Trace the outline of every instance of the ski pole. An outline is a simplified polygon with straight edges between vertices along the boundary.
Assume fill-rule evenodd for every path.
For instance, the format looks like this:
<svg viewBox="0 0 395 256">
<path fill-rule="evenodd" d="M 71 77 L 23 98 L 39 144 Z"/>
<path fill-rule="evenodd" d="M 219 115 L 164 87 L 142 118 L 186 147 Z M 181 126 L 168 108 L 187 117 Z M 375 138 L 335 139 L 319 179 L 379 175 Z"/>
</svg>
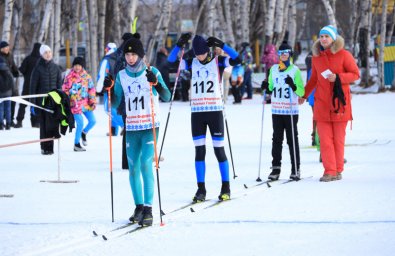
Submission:
<svg viewBox="0 0 395 256">
<path fill-rule="evenodd" d="M 295 141 L 294 128 L 293 116 L 292 101 L 292 97 L 293 91 L 291 87 L 289 85 L 290 95 L 290 105 L 291 125 L 292 139 L 293 149 L 294 163 L 295 173 L 298 177 L 299 171 L 297 166 L 296 151 Z"/>
<path fill-rule="evenodd" d="M 261 128 L 260 143 L 259 160 L 258 177 L 256 180 L 257 182 L 261 182 L 263 180 L 260 178 L 261 166 L 262 150 L 263 132 L 264 114 L 265 105 L 266 101 L 266 90 L 264 90 L 263 99 L 262 117 L 261 124 Z"/>
<path fill-rule="evenodd" d="M 153 135 L 154 145 L 154 156 L 156 172 L 157 179 L 158 197 L 159 201 L 160 219 L 160 225 L 163 226 L 164 224 L 162 218 L 163 213 L 161 203 L 160 185 L 159 174 L 158 158 L 157 151 L 157 146 L 156 133 L 155 120 L 154 101 L 152 87 L 154 86 L 153 83 L 150 83 L 150 91 L 151 111 L 152 129 Z M 147 64 L 148 70 L 150 70 L 150 66 L 148 65 Z"/>
<path fill-rule="evenodd" d="M 237 176 L 238 177 L 235 172 L 232 150 L 231 146 L 231 142 L 230 137 L 228 125 L 226 114 L 225 107 L 224 97 L 222 89 L 222 83 L 219 70 L 218 62 L 218 58 L 217 56 L 215 57 L 218 71 L 218 78 L 221 95 L 221 99 L 223 104 L 223 115 L 225 123 L 226 130 L 228 141 L 230 153 L 232 166 L 233 173 L 234 177 L 233 175 L 234 180 Z"/>
<path fill-rule="evenodd" d="M 110 155 L 110 174 L 111 192 L 111 200 L 112 218 L 112 222 L 114 222 L 114 212 L 113 193 L 113 185 L 112 158 L 112 137 L 111 124 L 112 120 L 111 109 L 111 89 L 112 89 L 114 85 L 114 81 L 112 81 L 112 85 L 108 88 L 107 87 L 108 99 L 108 103 L 109 121 L 109 137 Z"/>
<path fill-rule="evenodd" d="M 173 89 L 168 113 L 165 126 L 164 132 L 162 140 L 161 145 L 159 156 L 159 160 L 160 160 L 162 153 L 164 143 L 168 126 L 170 116 L 175 93 L 180 73 L 180 69 L 183 58 L 184 52 L 184 48 L 182 48 L 182 50 L 179 64 L 178 68 L 174 85 Z"/>
</svg>

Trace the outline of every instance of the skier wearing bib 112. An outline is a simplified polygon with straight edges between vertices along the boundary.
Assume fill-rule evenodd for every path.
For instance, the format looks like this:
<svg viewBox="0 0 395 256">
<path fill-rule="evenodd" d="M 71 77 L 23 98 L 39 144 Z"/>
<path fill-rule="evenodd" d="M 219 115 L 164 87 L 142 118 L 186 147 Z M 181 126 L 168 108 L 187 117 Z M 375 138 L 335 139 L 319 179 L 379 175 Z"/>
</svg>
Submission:
<svg viewBox="0 0 395 256">
<path fill-rule="evenodd" d="M 156 137 L 158 137 L 159 131 L 159 95 L 163 101 L 169 101 L 171 97 L 170 92 L 163 80 L 159 71 L 155 67 L 148 68 L 144 62 L 144 49 L 140 40 L 136 38 L 130 38 L 124 45 L 123 50 L 127 64 L 125 69 L 121 70 L 117 75 L 114 87 L 114 92 L 115 96 L 112 108 L 116 109 L 120 105 L 123 94 L 125 99 L 126 123 L 125 121 L 126 137 L 126 150 L 129 168 L 129 179 L 134 201 L 136 207 L 133 214 L 129 219 L 132 223 L 137 222 L 142 226 L 151 226 L 153 221 L 152 210 L 152 206 L 154 190 L 153 160 L 154 154 L 154 140 L 153 133 L 151 97 L 150 90 L 152 89 L 153 104 L 155 121 Z M 111 77 L 106 76 L 104 83 L 105 88 L 111 87 L 114 82 Z"/>
<path fill-rule="evenodd" d="M 192 75 L 191 82 L 191 125 L 192 135 L 195 147 L 195 168 L 197 180 L 198 190 L 193 198 L 193 202 L 200 202 L 204 201 L 206 197 L 205 178 L 206 167 L 205 165 L 206 143 L 206 132 L 208 127 L 211 133 L 215 154 L 218 161 L 222 180 L 222 185 L 219 197 L 220 201 L 230 199 L 229 170 L 229 166 L 224 147 L 224 126 L 222 92 L 220 86 L 220 82 L 224 69 L 229 65 L 234 66 L 241 63 L 237 52 L 229 46 L 225 44 L 220 40 L 214 37 L 210 37 L 206 40 L 202 36 L 196 35 L 193 40 L 192 47 L 196 58 L 183 60 L 179 69 L 186 69 L 190 71 Z M 169 55 L 168 60 L 170 63 L 174 63 L 181 48 L 187 43 L 190 38 L 190 34 L 183 34 L 179 39 L 176 46 Z M 230 57 L 217 56 L 208 48 L 213 46 L 218 47 L 224 50 Z"/>
<path fill-rule="evenodd" d="M 300 180 L 300 160 L 297 125 L 298 121 L 298 96 L 301 97 L 304 95 L 304 86 L 300 70 L 291 61 L 292 53 L 292 48 L 284 41 L 280 46 L 278 52 L 280 63 L 272 66 L 268 81 L 262 81 L 262 89 L 268 91 L 272 92 L 271 100 L 272 116 L 273 129 L 272 148 L 272 171 L 268 177 L 271 180 L 278 180 L 281 172 L 282 147 L 285 131 L 290 154 L 292 168 L 291 171 L 290 179 L 295 180 Z"/>
</svg>

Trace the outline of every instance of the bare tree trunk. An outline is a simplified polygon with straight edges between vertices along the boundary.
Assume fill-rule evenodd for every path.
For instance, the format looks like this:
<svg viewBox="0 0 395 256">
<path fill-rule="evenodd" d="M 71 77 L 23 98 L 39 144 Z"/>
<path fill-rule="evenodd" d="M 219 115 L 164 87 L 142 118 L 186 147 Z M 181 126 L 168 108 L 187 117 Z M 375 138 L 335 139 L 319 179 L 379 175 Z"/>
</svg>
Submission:
<svg viewBox="0 0 395 256">
<path fill-rule="evenodd" d="M 55 17 L 51 16 L 50 19 L 47 35 L 46 41 L 47 45 L 49 45 L 52 50 L 53 53 L 54 49 L 54 42 L 55 24 Z M 53 2 L 52 10 L 54 11 L 54 4 Z M 55 1 L 57 0 L 53 0 Z"/>
<path fill-rule="evenodd" d="M 208 13 L 206 21 L 207 21 L 206 32 L 209 36 L 211 36 L 213 35 L 214 27 L 214 22 L 215 18 L 214 17 L 216 14 L 216 0 L 209 0 L 207 3 L 207 13 Z"/>
<path fill-rule="evenodd" d="M 106 0 L 98 0 L 98 35 L 97 33 L 98 41 L 98 46 L 99 58 L 101 59 L 104 55 L 104 50 L 106 42 L 105 41 L 105 28 L 106 8 Z"/>
<path fill-rule="evenodd" d="M 241 18 L 242 20 L 240 9 L 242 8 L 240 5 L 240 0 L 232 0 L 234 1 L 233 6 L 233 25 L 235 34 L 236 42 L 240 43 L 238 44 L 242 43 L 242 31 L 241 22 L 242 24 Z"/>
<path fill-rule="evenodd" d="M 14 9 L 13 14 L 14 18 L 13 27 L 13 39 L 12 41 L 14 42 L 12 51 L 14 55 L 15 61 L 15 62 L 18 66 L 21 62 L 20 41 L 21 28 L 23 23 L 23 20 L 24 0 L 16 0 L 14 4 Z"/>
<path fill-rule="evenodd" d="M 276 5 L 276 0 L 268 0 L 269 2 L 268 9 L 267 7 L 267 12 L 265 18 L 265 32 L 266 30 L 265 39 L 265 43 L 267 44 L 272 43 L 273 37 L 273 33 L 274 17 Z"/>
<path fill-rule="evenodd" d="M 48 29 L 50 20 L 50 16 L 52 12 L 53 0 L 46 0 L 45 3 L 44 16 L 42 20 L 41 25 L 37 39 L 34 41 L 41 42 L 45 42 L 48 36 Z"/>
<path fill-rule="evenodd" d="M 350 0 L 352 8 L 352 11 L 350 17 L 350 23 L 351 33 L 350 44 L 352 51 L 353 56 L 357 56 L 358 54 L 356 45 L 358 32 L 358 26 L 360 18 L 359 11 L 359 2 L 361 1 L 355 0 Z"/>
<path fill-rule="evenodd" d="M 307 10 L 307 4 L 308 3 L 304 2 L 300 4 L 302 5 L 302 9 L 299 10 L 302 12 L 302 19 L 300 23 L 299 29 L 296 39 L 297 37 L 297 40 L 303 39 L 302 38 L 305 31 L 306 24 Z"/>
<path fill-rule="evenodd" d="M 119 6 L 119 0 L 113 0 L 113 16 L 114 20 L 113 27 L 116 28 L 112 31 L 115 33 L 115 38 L 116 36 L 117 40 L 121 41 L 122 34 L 125 33 L 122 31 L 121 33 L 120 14 L 119 16 L 120 11 Z"/>
<path fill-rule="evenodd" d="M 284 8 L 284 12 L 282 24 L 282 28 L 279 35 L 278 36 L 278 40 L 276 44 L 277 48 L 279 47 L 282 42 L 282 41 L 286 40 L 288 43 L 288 32 L 290 31 L 287 31 L 288 25 L 288 15 L 289 11 L 288 4 L 288 0 L 284 0 Z"/>
<path fill-rule="evenodd" d="M 361 2 L 361 18 L 359 34 L 359 40 L 360 50 L 359 55 L 361 75 L 361 85 L 369 86 L 370 71 L 369 62 L 369 43 L 371 28 L 371 10 L 372 0 L 366 0 Z"/>
<path fill-rule="evenodd" d="M 386 43 L 389 44 L 391 43 L 393 33 L 395 26 L 395 1 L 393 7 L 392 5 L 392 10 L 391 23 L 389 29 L 387 33 Z"/>
<path fill-rule="evenodd" d="M 198 25 L 200 20 L 201 15 L 205 7 L 206 3 L 207 0 L 202 0 L 202 2 L 200 6 L 194 22 L 195 25 L 193 33 L 195 35 L 197 32 Z"/>
<path fill-rule="evenodd" d="M 58 63 L 59 57 L 60 41 L 61 41 L 60 35 L 61 25 L 61 0 L 56 0 L 54 8 L 55 8 L 55 14 L 53 18 L 55 27 L 54 28 L 54 37 L 53 54 L 54 62 L 57 63 Z"/>
<path fill-rule="evenodd" d="M 297 26 L 296 21 L 297 17 L 296 6 L 296 1 L 294 0 L 289 0 L 289 12 L 290 14 L 288 20 L 288 29 L 289 33 L 288 38 L 288 43 L 294 48 L 296 41 L 296 36 Z"/>
<path fill-rule="evenodd" d="M 386 29 L 387 13 L 387 9 L 388 1 L 386 0 L 382 0 L 382 6 L 381 25 L 381 33 L 380 50 L 378 63 L 379 65 L 379 70 L 378 68 L 379 74 L 380 83 L 379 87 L 380 91 L 385 89 L 384 70 L 384 53 L 385 41 Z"/>
<path fill-rule="evenodd" d="M 337 27 L 337 25 L 334 11 L 331 5 L 330 0 L 322 0 L 323 5 L 324 4 L 326 12 L 327 12 L 328 20 L 329 18 L 329 23 L 334 26 Z M 335 0 L 331 0 L 334 2 L 335 2 Z"/>
<path fill-rule="evenodd" d="M 225 23 L 227 34 L 228 43 L 230 43 L 232 47 L 235 47 L 235 39 L 233 30 L 232 25 L 232 16 L 231 16 L 229 0 L 223 0 L 223 6 L 225 18 Z"/>
<path fill-rule="evenodd" d="M 241 41 L 244 42 L 250 42 L 250 36 L 249 38 L 250 33 L 249 26 L 249 21 L 250 4 L 250 0 L 242 0 L 241 3 L 241 11 L 240 13 L 242 18 L 241 21 Z"/>
<path fill-rule="evenodd" d="M 277 46 L 280 45 L 281 41 L 279 41 L 283 38 L 280 38 L 281 34 L 284 30 L 284 19 L 286 19 L 285 11 L 289 10 L 288 9 L 287 7 L 285 10 L 285 0 L 278 0 L 276 4 L 275 13 L 275 15 L 276 21 L 274 25 L 274 34 L 273 41 Z"/>
<path fill-rule="evenodd" d="M 72 25 L 71 36 L 71 40 L 70 44 L 72 45 L 72 54 L 73 56 L 77 56 L 78 54 L 78 32 L 80 25 L 79 23 L 80 13 L 81 0 L 73 0 L 72 4 L 73 4 L 75 12 L 72 12 L 72 19 L 71 23 Z"/>
<path fill-rule="evenodd" d="M 89 29 L 90 41 L 89 39 L 90 45 L 90 49 L 89 53 L 90 57 L 90 73 L 93 78 L 97 78 L 97 73 L 98 61 L 99 53 L 97 47 L 98 38 L 97 37 L 98 24 L 97 7 L 97 0 L 88 0 L 89 8 Z"/>
<path fill-rule="evenodd" d="M 216 1 L 216 15 L 213 17 L 216 17 L 214 21 L 214 30 L 212 35 L 221 39 L 226 42 L 227 42 L 227 35 L 225 35 L 224 30 L 226 27 L 225 21 L 223 13 L 224 13 L 222 8 L 221 1 Z"/>
<path fill-rule="evenodd" d="M 2 40 L 5 41 L 9 42 L 10 41 L 11 31 L 11 25 L 12 21 L 13 13 L 14 0 L 6 0 L 5 3 L 5 12 L 4 16 L 3 23 Z"/>
<path fill-rule="evenodd" d="M 82 39 L 82 40 L 86 46 L 86 47 L 90 46 L 90 40 L 91 38 L 89 24 L 87 8 L 87 4 L 86 0 L 81 0 L 81 23 L 83 24 Z M 91 61 L 91 57 L 90 52 L 87 51 L 87 49 L 85 49 L 86 69 L 90 71 L 91 65 L 90 66 Z M 73 57 L 78 56 L 78 51 L 77 54 L 77 55 L 76 55 Z"/>
</svg>

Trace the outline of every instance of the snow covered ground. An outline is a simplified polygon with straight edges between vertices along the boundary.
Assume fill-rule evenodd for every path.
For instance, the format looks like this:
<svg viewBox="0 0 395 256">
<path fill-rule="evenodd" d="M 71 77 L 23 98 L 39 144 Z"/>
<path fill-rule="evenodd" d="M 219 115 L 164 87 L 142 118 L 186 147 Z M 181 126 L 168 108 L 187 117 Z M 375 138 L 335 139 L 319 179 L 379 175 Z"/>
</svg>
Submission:
<svg viewBox="0 0 395 256">
<path fill-rule="evenodd" d="M 78 180 L 78 183 L 47 183 L 40 180 L 57 180 L 58 161 L 57 146 L 55 142 L 55 154 L 51 156 L 41 156 L 38 143 L 0 149 L 0 194 L 14 197 L 0 197 L 0 255 L 353 255 L 395 255 L 395 174 L 394 93 L 353 95 L 353 116 L 352 129 L 347 128 L 346 164 L 343 180 L 329 183 L 318 182 L 324 170 L 318 160 L 319 153 L 309 146 L 311 142 L 312 114 L 308 104 L 302 105 L 298 127 L 301 147 L 302 176 L 311 178 L 287 184 L 273 183 L 272 187 L 262 186 L 246 189 L 243 184 L 254 185 L 258 174 L 259 144 L 262 108 L 260 96 L 255 94 L 253 99 L 234 106 L 231 98 L 226 108 L 237 178 L 231 182 L 233 200 L 208 209 L 202 209 L 205 205 L 195 207 L 195 214 L 188 209 L 174 213 L 168 213 L 189 202 L 196 191 L 194 167 L 194 148 L 190 133 L 190 112 L 188 103 L 174 102 L 163 152 L 165 159 L 160 165 L 160 178 L 163 210 L 168 214 L 163 217 L 164 226 L 159 226 L 159 212 L 156 192 L 154 206 L 154 226 L 119 238 L 114 238 L 128 229 L 108 235 L 108 242 L 92 235 L 92 231 L 105 232 L 126 223 L 134 208 L 128 181 L 128 172 L 121 169 L 121 140 L 119 136 L 114 138 L 114 201 L 115 223 L 111 222 L 109 151 L 107 132 L 107 118 L 100 105 L 96 111 L 97 125 L 88 136 L 87 152 L 73 152 L 73 134 L 68 134 L 60 140 L 60 180 Z M 220 190 L 220 175 L 211 144 L 208 138 L 206 183 L 209 198 L 216 198 Z M 261 177 L 266 180 L 271 162 L 271 124 L 270 105 L 265 106 Z M 4 144 L 37 139 L 39 130 L 31 128 L 26 117 L 23 128 L 0 132 L 0 144 Z M 290 163 L 288 149 L 285 143 L 283 154 L 283 165 L 281 179 L 288 179 L 290 172 Z M 169 103 L 161 103 L 162 136 Z M 358 145 L 372 141 L 377 140 L 375 144 L 364 146 Z"/>
</svg>

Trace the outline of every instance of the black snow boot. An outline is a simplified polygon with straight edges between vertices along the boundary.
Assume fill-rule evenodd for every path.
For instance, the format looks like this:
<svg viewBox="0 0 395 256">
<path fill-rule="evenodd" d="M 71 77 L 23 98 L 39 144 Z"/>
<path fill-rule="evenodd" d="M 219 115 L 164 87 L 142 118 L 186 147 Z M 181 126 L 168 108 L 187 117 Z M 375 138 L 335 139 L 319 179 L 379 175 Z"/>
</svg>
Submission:
<svg viewBox="0 0 395 256">
<path fill-rule="evenodd" d="M 220 201 L 230 200 L 230 186 L 229 181 L 223 181 L 222 184 L 220 195 L 218 197 Z"/>
<path fill-rule="evenodd" d="M 139 222 L 139 225 L 143 227 L 150 226 L 152 226 L 153 222 L 152 207 L 148 206 L 144 206 L 143 214 L 142 218 Z"/>
<path fill-rule="evenodd" d="M 133 215 L 129 218 L 130 222 L 134 223 L 138 223 L 142 220 L 144 207 L 143 204 L 138 204 L 135 209 Z"/>
<path fill-rule="evenodd" d="M 272 171 L 268 177 L 269 180 L 274 181 L 278 180 L 280 175 L 281 169 L 281 167 L 279 166 L 274 166 L 270 168 L 272 169 Z"/>
<path fill-rule="evenodd" d="M 291 180 L 299 181 L 300 179 L 300 170 L 299 168 L 295 174 L 295 170 L 293 169 L 292 169 L 290 177 Z"/>
<path fill-rule="evenodd" d="M 205 183 L 203 182 L 198 182 L 198 189 L 194 197 L 193 198 L 193 202 L 196 203 L 202 202 L 205 201 L 206 195 Z"/>
</svg>

